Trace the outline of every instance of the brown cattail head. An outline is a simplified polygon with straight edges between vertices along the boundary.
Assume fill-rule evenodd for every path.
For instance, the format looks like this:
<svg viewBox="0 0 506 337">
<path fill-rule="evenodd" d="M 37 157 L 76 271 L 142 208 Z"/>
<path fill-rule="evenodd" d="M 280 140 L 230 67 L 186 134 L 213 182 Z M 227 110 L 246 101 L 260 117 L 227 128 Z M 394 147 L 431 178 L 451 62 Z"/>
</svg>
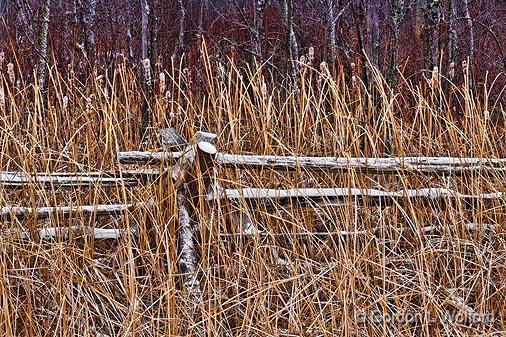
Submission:
<svg viewBox="0 0 506 337">
<path fill-rule="evenodd" d="M 353 61 L 350 65 L 351 69 L 352 75 L 355 75 L 356 71 L 356 65 Z"/>
<path fill-rule="evenodd" d="M 433 67 L 431 82 L 431 85 L 434 86 L 439 82 L 439 68 L 436 66 Z"/>
<path fill-rule="evenodd" d="M 266 80 L 262 78 L 261 91 L 262 96 L 265 98 L 267 97 L 267 86 L 265 81 Z"/>
<path fill-rule="evenodd" d="M 465 60 L 461 62 L 463 63 L 461 64 L 463 72 L 465 72 L 467 68 L 467 61 Z"/>
<path fill-rule="evenodd" d="M 299 60 L 301 67 L 307 66 L 306 65 L 307 60 L 305 56 L 306 55 L 301 55 Z"/>
<path fill-rule="evenodd" d="M 64 96 L 62 99 L 62 107 L 64 111 L 67 111 L 68 107 L 68 96 Z"/>
<path fill-rule="evenodd" d="M 0 90 L 0 109 L 1 111 L 5 111 L 5 105 L 6 107 L 5 100 L 5 95 L 3 90 L 1 88 Z"/>
<path fill-rule="evenodd" d="M 159 92 L 160 96 L 163 96 L 165 92 L 166 88 L 166 77 L 164 72 L 160 72 L 159 77 Z"/>
<path fill-rule="evenodd" d="M 5 60 L 5 54 L 4 52 L 0 52 L 0 69 L 1 69 Z"/>
<path fill-rule="evenodd" d="M 149 58 L 147 58 L 142 61 L 144 72 L 145 82 L 148 87 L 152 86 L 151 85 L 152 80 L 151 75 L 151 71 L 150 62 Z"/>
<path fill-rule="evenodd" d="M 323 62 L 320 63 L 320 71 L 322 74 L 323 75 L 327 75 L 329 72 L 327 63 L 323 61 Z"/>
<path fill-rule="evenodd" d="M 314 47 L 309 47 L 308 52 L 308 65 L 312 65 L 314 62 Z"/>
<path fill-rule="evenodd" d="M 451 62 L 449 66 L 449 72 L 448 74 L 451 81 L 454 78 L 455 74 L 455 63 L 453 62 Z"/>
<path fill-rule="evenodd" d="M 9 63 L 7 66 L 7 72 L 10 83 L 13 84 L 15 83 L 15 76 L 14 67 L 13 63 Z"/>
<path fill-rule="evenodd" d="M 86 110 L 87 114 L 90 114 L 92 109 L 92 99 L 90 95 L 86 100 L 87 102 L 86 106 Z"/>
</svg>

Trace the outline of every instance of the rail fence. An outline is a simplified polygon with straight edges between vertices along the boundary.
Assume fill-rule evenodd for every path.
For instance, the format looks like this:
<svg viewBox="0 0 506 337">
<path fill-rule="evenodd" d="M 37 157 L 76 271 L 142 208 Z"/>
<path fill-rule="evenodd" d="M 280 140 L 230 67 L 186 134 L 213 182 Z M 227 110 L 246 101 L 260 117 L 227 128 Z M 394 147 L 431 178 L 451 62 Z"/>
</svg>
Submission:
<svg viewBox="0 0 506 337">
<path fill-rule="evenodd" d="M 0 187 L 16 189 L 27 188 L 60 189 L 85 188 L 99 185 L 109 188 L 134 187 L 146 181 L 168 173 L 173 181 L 172 188 L 177 200 L 179 224 L 178 231 L 178 267 L 183 275 L 185 288 L 197 299 L 201 294 L 197 267 L 199 263 L 195 238 L 196 233 L 203 224 L 195 224 L 195 216 L 191 211 L 200 207 L 189 204 L 198 199 L 204 201 L 209 209 L 215 209 L 224 202 L 236 205 L 237 209 L 246 208 L 235 220 L 241 225 L 240 232 L 246 235 L 270 235 L 257 227 L 247 214 L 258 209 L 258 205 L 290 205 L 296 207 L 332 206 L 352 201 L 357 204 L 367 201 L 387 206 L 392 203 L 400 204 L 419 199 L 433 202 L 444 201 L 455 201 L 462 202 L 471 207 L 482 202 L 493 200 L 502 204 L 505 200 L 503 192 L 475 194 L 463 194 L 448 188 L 434 187 L 388 191 L 370 188 L 362 189 L 345 186 L 330 188 L 306 188 L 272 189 L 250 187 L 235 189 L 221 187 L 216 180 L 217 168 L 286 170 L 311 170 L 337 172 L 350 172 L 359 171 L 369 174 L 379 173 L 389 175 L 395 175 L 406 172 L 433 175 L 456 175 L 469 174 L 492 175 L 506 172 L 506 159 L 439 157 L 356 158 L 275 156 L 269 155 L 239 155 L 219 152 L 214 145 L 215 134 L 200 131 L 195 134 L 195 139 L 177 151 L 152 152 L 138 151 L 119 152 L 117 157 L 120 164 L 149 164 L 159 168 L 126 169 L 114 172 L 62 173 L 44 173 L 0 172 Z M 33 208 L 27 207 L 2 207 L 0 215 L 1 219 L 45 219 L 53 216 L 70 217 L 76 214 L 95 216 L 125 214 L 139 207 L 152 207 L 154 200 L 130 204 L 108 204 Z M 128 233 L 127 229 L 110 229 L 76 226 L 61 227 L 40 228 L 37 233 L 40 239 L 65 238 L 76 232 L 99 239 L 117 239 Z M 356 236 L 379 233 L 380 227 L 371 230 L 341 231 L 330 233 L 312 233 L 318 235 Z M 472 230 L 495 230 L 496 226 L 492 224 L 465 223 L 465 228 Z M 439 226 L 427 226 L 419 229 L 423 233 L 437 230 Z M 31 239 L 31 233 L 23 232 L 18 236 L 23 240 Z M 198 194 L 197 184 L 203 185 L 206 192 L 204 196 Z M 473 308 L 463 307 L 467 312 Z"/>
</svg>

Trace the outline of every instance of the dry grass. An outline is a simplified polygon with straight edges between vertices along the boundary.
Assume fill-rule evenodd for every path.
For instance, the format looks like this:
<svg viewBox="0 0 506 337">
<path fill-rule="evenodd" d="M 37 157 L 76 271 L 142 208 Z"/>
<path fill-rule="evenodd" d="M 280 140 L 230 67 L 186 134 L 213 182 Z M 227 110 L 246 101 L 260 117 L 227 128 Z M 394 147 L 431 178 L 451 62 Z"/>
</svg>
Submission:
<svg viewBox="0 0 506 337">
<path fill-rule="evenodd" d="M 135 228 L 137 233 L 118 240 L 98 241 L 86 236 L 48 242 L 19 240 L 14 234 L 0 236 L 1 309 L 0 332 L 1 336 L 155 336 L 159 335 L 280 336 L 470 335 L 503 331 L 506 321 L 506 211 L 503 202 L 480 202 L 472 208 L 461 202 L 407 202 L 384 207 L 369 203 L 305 208 L 260 205 L 252 212 L 243 205 L 221 204 L 208 207 L 202 197 L 193 203 L 200 227 L 198 268 L 203 298 L 195 302 L 184 289 L 177 267 L 177 207 L 171 179 L 164 177 L 135 187 L 53 190 L 1 188 L 0 205 L 40 206 L 138 202 L 154 198 L 157 206 L 110 218 L 81 217 L 2 222 L 2 233 L 78 224 L 109 228 Z M 216 145 L 222 152 L 324 156 L 401 156 L 406 155 L 506 157 L 505 109 L 503 92 L 490 101 L 487 92 L 500 92 L 501 77 L 473 89 L 468 81 L 454 85 L 439 74 L 422 76 L 418 84 L 401 79 L 399 94 L 394 95 L 377 72 L 370 96 L 361 83 L 305 67 L 296 84 L 274 84 L 271 74 L 230 66 L 224 72 L 207 57 L 205 71 L 198 77 L 173 64 L 165 75 L 167 91 L 155 90 L 152 127 L 176 126 L 189 140 L 198 129 L 218 133 Z M 134 70 L 121 66 L 108 76 L 100 73 L 81 82 L 75 75 L 65 78 L 54 68 L 49 72 L 48 92 L 42 95 L 32 83 L 11 81 L 6 72 L 1 79 L 6 104 L 0 104 L 0 166 L 2 170 L 41 171 L 120 171 L 116 158 L 118 150 L 141 149 L 139 103 L 141 96 Z M 489 175 L 477 173 L 460 176 L 386 175 L 355 172 L 329 173 L 323 172 L 219 169 L 215 172 L 222 187 L 371 187 L 389 190 L 424 187 L 450 187 L 463 193 L 505 191 L 504 173 Z M 263 234 L 245 236 L 233 214 L 248 214 Z M 364 231 L 364 235 L 314 235 L 310 232 Z M 492 319 L 458 319 L 469 309 Z M 495 230 L 465 228 L 470 223 L 496 225 Z M 423 226 L 439 226 L 435 231 L 422 232 Z M 374 314 L 393 319 L 381 321 L 372 319 Z M 457 319 L 440 320 L 458 312 Z"/>
</svg>

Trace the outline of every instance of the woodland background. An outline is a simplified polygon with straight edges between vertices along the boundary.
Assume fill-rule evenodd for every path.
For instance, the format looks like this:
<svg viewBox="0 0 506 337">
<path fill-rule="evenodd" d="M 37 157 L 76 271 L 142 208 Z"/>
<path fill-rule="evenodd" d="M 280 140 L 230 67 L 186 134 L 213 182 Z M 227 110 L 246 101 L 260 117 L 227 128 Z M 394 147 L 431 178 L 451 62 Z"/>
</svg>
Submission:
<svg viewBox="0 0 506 337">
<path fill-rule="evenodd" d="M 115 0 L 111 1 L 89 0 L 1 0 L 0 51 L 4 51 L 6 59 L 16 58 L 16 72 L 20 73 L 22 82 L 35 71 L 44 79 L 46 64 L 57 65 L 63 71 L 72 71 L 83 81 L 92 73 L 111 73 L 117 63 L 125 62 L 140 66 L 143 59 L 150 58 L 152 66 L 167 69 L 179 63 L 184 54 L 184 66 L 195 78 L 194 85 L 198 85 L 203 69 L 201 55 L 202 41 L 206 42 L 208 52 L 216 62 L 226 67 L 228 58 L 240 64 L 264 64 L 263 69 L 275 73 L 275 81 L 283 79 L 282 74 L 297 72 L 301 63 L 310 62 L 317 66 L 324 60 L 330 69 L 342 71 L 349 77 L 357 74 L 366 85 L 372 76 L 365 66 L 368 61 L 379 69 L 390 85 L 395 87 L 400 73 L 408 79 L 420 80 L 424 70 L 438 68 L 442 75 L 457 83 L 462 80 L 463 72 L 457 71 L 468 62 L 470 72 L 478 82 L 506 70 L 504 43 L 506 35 L 506 2 L 502 0 L 314 0 L 307 1 L 275 0 L 177 0 L 172 1 L 148 0 Z"/>
</svg>

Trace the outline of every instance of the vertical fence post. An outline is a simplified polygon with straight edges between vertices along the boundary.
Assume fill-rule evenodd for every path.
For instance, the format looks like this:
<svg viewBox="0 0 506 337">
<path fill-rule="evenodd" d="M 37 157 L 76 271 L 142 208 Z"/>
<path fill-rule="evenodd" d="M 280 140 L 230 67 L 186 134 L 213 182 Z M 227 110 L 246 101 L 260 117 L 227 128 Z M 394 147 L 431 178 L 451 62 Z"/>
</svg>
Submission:
<svg viewBox="0 0 506 337">
<path fill-rule="evenodd" d="M 199 261 L 197 249 L 195 242 L 195 237 L 199 230 L 199 217 L 198 206 L 199 190 L 207 188 L 209 182 L 207 165 L 212 162 L 216 149 L 211 142 L 216 138 L 216 134 L 198 131 L 195 137 L 195 144 L 189 145 L 186 154 L 180 159 L 173 172 L 173 178 L 176 182 L 177 190 L 177 194 L 176 198 L 179 210 L 178 249 L 178 259 L 177 263 L 180 270 L 184 275 L 184 285 L 188 292 L 195 308 L 201 300 L 202 296 L 200 286 L 200 281 L 198 275 L 198 263 Z"/>
</svg>

